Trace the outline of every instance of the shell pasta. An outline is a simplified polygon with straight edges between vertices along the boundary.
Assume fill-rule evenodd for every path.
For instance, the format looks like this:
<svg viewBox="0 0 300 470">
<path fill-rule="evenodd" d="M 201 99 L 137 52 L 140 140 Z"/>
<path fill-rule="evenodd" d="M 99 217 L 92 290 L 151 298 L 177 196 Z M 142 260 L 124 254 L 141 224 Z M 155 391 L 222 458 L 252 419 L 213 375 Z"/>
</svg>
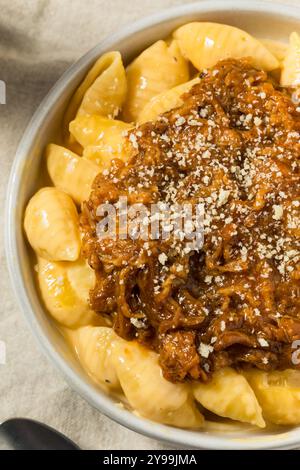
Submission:
<svg viewBox="0 0 300 470">
<path fill-rule="evenodd" d="M 122 121 L 110 119 L 95 115 L 90 116 L 80 116 L 70 123 L 69 127 L 71 134 L 83 148 L 83 157 L 97 164 L 99 171 L 109 168 L 113 159 L 117 159 L 126 160 L 127 156 L 125 144 L 125 136 L 128 130 L 133 126 Z"/>
<path fill-rule="evenodd" d="M 38 261 L 38 279 L 42 297 L 47 308 L 50 313 L 60 325 L 71 328 L 77 328 L 85 324 L 90 324 L 99 319 L 90 308 L 87 301 L 90 289 L 94 286 L 94 273 L 85 260 L 79 260 L 75 262 L 54 262 L 39 258 Z"/>
<path fill-rule="evenodd" d="M 251 57 L 255 66 L 267 70 L 273 70 L 277 68 L 279 64 L 275 56 L 259 41 L 240 29 L 225 25 L 213 23 L 207 23 L 195 22 L 183 26 L 174 32 L 174 36 L 178 41 L 183 55 L 192 62 L 195 67 L 199 70 L 213 66 L 217 61 L 228 57 L 232 58 Z"/>
<path fill-rule="evenodd" d="M 285 87 L 295 87 L 300 86 L 300 36 L 295 32 L 291 34 L 288 48 L 286 54 L 283 59 L 281 78 L 281 85 Z"/>
<path fill-rule="evenodd" d="M 293 341 L 300 339 L 299 303 L 300 255 L 296 245 L 299 240 L 300 200 L 296 156 L 300 157 L 300 37 L 295 31 L 286 43 L 257 38 L 233 26 L 204 22 L 193 22 L 179 27 L 170 37 L 160 39 L 143 51 L 129 63 L 124 63 L 120 52 L 108 52 L 97 60 L 72 96 L 65 112 L 62 127 L 63 139 L 47 145 L 44 161 L 52 186 L 40 188 L 29 201 L 24 214 L 24 230 L 36 257 L 37 284 L 45 308 L 62 332 L 80 365 L 96 385 L 120 398 L 125 406 L 143 418 L 180 428 L 204 430 L 209 419 L 246 423 L 262 429 L 270 425 L 300 425 L 300 369 L 292 362 Z M 204 246 L 187 250 L 182 237 L 171 245 L 153 238 L 141 241 L 136 238 L 109 237 L 99 242 L 100 217 L 96 205 L 109 203 L 118 209 L 118 197 L 127 195 L 129 203 L 149 206 L 153 203 L 198 201 L 205 211 L 203 222 Z M 210 245 L 204 244 L 214 229 Z M 254 262 L 249 257 L 257 252 Z"/>
<path fill-rule="evenodd" d="M 80 362 L 92 378 L 99 384 L 103 385 L 112 390 L 116 390 L 120 389 L 120 383 L 115 366 L 115 350 L 121 340 L 117 337 L 111 328 L 101 327 L 85 326 L 69 334 L 69 339 L 76 350 Z"/>
<path fill-rule="evenodd" d="M 238 421 L 251 423 L 260 427 L 265 427 L 265 423 L 262 416 L 262 411 L 258 403 L 256 396 L 245 378 L 240 374 L 229 368 L 225 368 L 215 374 L 210 384 L 197 384 L 194 388 L 194 395 L 197 401 L 206 408 L 218 415 L 230 418 Z"/>
<path fill-rule="evenodd" d="M 66 111 L 63 126 L 63 132 L 66 143 L 70 145 L 75 142 L 70 138 L 69 129 L 69 123 L 77 116 L 94 114 L 107 117 L 115 117 L 119 112 L 126 98 L 127 86 L 125 71 L 120 53 L 118 52 L 109 52 L 101 57 L 94 65 L 73 96 Z"/>
<path fill-rule="evenodd" d="M 76 261 L 79 257 L 81 246 L 79 229 L 78 214 L 74 203 L 70 196 L 56 188 L 49 187 L 42 189 L 35 194 L 30 201 L 26 209 L 24 223 L 25 230 L 30 243 L 38 255 L 52 261 Z"/>
<path fill-rule="evenodd" d="M 131 406 L 144 416 L 151 419 L 176 426 L 191 427 L 197 427 L 202 426 L 204 420 L 201 414 L 189 399 L 189 388 L 185 385 L 173 384 L 165 380 L 161 375 L 157 355 L 152 352 L 147 350 L 134 342 L 130 343 L 123 342 L 118 345 L 116 368 L 118 376 L 124 392 Z M 151 399 L 155 395 L 155 400 Z"/>
<path fill-rule="evenodd" d="M 50 144 L 46 150 L 47 166 L 49 174 L 56 187 L 70 195 L 77 204 L 79 204 L 88 198 L 91 191 L 92 184 L 99 171 L 99 167 L 92 162 L 75 154 L 69 150 L 54 144 Z"/>
<path fill-rule="evenodd" d="M 164 41 L 160 40 L 141 53 L 129 66 L 127 69 L 128 93 L 124 108 L 124 116 L 126 121 L 130 122 L 136 120 L 140 111 L 150 99 L 162 92 L 189 80 L 189 73 L 188 64 L 182 56 L 177 41 L 172 41 L 169 47 Z"/>
<path fill-rule="evenodd" d="M 194 85 L 200 80 L 196 77 L 194 79 L 167 90 L 153 97 L 145 106 L 140 113 L 138 117 L 138 122 L 141 124 L 145 122 L 154 120 L 160 115 L 168 111 L 181 105 L 183 102 L 181 98 L 183 94 L 189 91 L 192 87 Z"/>
</svg>

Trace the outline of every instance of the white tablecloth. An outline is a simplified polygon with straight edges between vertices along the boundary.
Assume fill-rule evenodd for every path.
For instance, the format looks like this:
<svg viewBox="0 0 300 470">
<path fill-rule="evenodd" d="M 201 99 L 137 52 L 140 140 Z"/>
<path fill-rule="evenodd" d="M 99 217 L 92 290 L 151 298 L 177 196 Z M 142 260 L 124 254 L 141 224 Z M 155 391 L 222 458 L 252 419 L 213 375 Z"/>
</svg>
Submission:
<svg viewBox="0 0 300 470">
<path fill-rule="evenodd" d="M 0 105 L 0 227 L 4 227 L 3 210 L 8 176 L 16 147 L 24 129 L 37 106 L 54 83 L 68 66 L 103 38 L 124 24 L 167 7 L 184 3 L 193 3 L 188 0 L 91 0 L 87 1 L 75 0 L 0 0 L 0 78 L 7 83 L 7 105 Z M 12 416 L 21 416 L 37 419 L 55 427 L 67 435 L 85 449 L 164 449 L 169 447 L 163 444 L 134 433 L 113 422 L 98 412 L 71 390 L 62 377 L 46 359 L 39 350 L 17 306 L 11 289 L 5 262 L 2 230 L 0 236 L 0 340 L 6 343 L 6 365 L 0 365 L 0 422 Z M 300 5 L 300 0 L 289 0 L 288 3 Z"/>
</svg>

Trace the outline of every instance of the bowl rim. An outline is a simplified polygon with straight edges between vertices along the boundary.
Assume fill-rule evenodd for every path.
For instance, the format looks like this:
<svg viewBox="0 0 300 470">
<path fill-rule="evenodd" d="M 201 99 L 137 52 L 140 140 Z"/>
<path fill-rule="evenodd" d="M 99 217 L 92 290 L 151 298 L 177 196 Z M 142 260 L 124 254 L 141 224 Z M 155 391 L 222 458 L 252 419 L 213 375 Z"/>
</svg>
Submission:
<svg viewBox="0 0 300 470">
<path fill-rule="evenodd" d="M 174 445 L 182 445 L 197 449 L 231 449 L 235 450 L 244 449 L 254 450 L 261 449 L 291 449 L 300 444 L 300 428 L 278 435 L 232 439 L 211 435 L 206 431 L 189 431 L 182 429 L 174 428 L 139 417 L 131 412 L 116 406 L 105 392 L 95 390 L 82 380 L 57 351 L 48 336 L 44 333 L 31 304 L 24 279 L 21 270 L 21 257 L 18 249 L 17 236 L 18 223 L 15 211 L 18 199 L 26 156 L 34 141 L 38 129 L 42 124 L 53 105 L 74 77 L 79 75 L 90 62 L 111 48 L 114 44 L 147 28 L 176 18 L 180 15 L 208 13 L 213 13 L 219 11 L 240 11 L 261 14 L 281 14 L 286 17 L 292 17 L 300 20 L 300 9 L 294 6 L 278 3 L 274 4 L 263 2 L 253 1 L 243 5 L 239 0 L 220 1 L 216 0 L 213 4 L 209 1 L 198 2 L 169 8 L 124 26 L 116 33 L 110 35 L 94 47 L 68 68 L 46 95 L 30 120 L 18 146 L 11 170 L 8 182 L 4 221 L 4 236 L 6 257 L 10 279 L 17 303 L 42 351 L 62 374 L 71 387 L 75 391 L 95 408 L 111 419 L 131 430 L 155 439 Z"/>
</svg>

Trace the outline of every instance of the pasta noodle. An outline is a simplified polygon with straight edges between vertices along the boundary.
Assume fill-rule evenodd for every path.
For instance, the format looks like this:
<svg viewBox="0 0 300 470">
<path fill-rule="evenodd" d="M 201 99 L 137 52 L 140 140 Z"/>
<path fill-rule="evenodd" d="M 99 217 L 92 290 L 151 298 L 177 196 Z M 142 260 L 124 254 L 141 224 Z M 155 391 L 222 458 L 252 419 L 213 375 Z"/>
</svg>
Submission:
<svg viewBox="0 0 300 470">
<path fill-rule="evenodd" d="M 117 159 L 121 160 L 125 162 L 128 160 L 129 156 L 125 149 L 123 149 L 123 146 L 116 143 L 115 141 L 115 146 L 89 146 L 84 149 L 83 156 L 87 159 L 93 162 L 98 165 L 99 171 L 103 172 L 105 170 L 111 169 L 110 168 L 113 160 Z"/>
<path fill-rule="evenodd" d="M 101 57 L 94 65 L 85 78 L 73 96 L 66 111 L 64 118 L 64 128 L 65 136 L 68 142 L 68 135 L 69 123 L 74 119 L 76 115 L 96 114 L 101 116 L 113 118 L 119 113 L 125 100 L 127 91 L 127 85 L 125 71 L 120 53 L 118 52 L 108 52 Z"/>
<path fill-rule="evenodd" d="M 300 39 L 299 35 L 294 31 L 290 36 L 289 46 L 285 57 L 283 61 L 281 76 L 280 82 L 282 86 L 287 87 L 295 87 L 300 86 Z"/>
<path fill-rule="evenodd" d="M 96 164 L 85 158 L 80 157 L 69 150 L 54 144 L 49 144 L 46 151 L 47 165 L 49 174 L 55 186 L 60 190 L 64 191 L 72 197 L 75 202 L 79 204 L 88 198 L 90 194 L 93 181 L 99 172 L 99 168 Z"/>
<path fill-rule="evenodd" d="M 262 412 L 253 391 L 244 377 L 240 374 L 229 368 L 225 368 L 215 372 L 211 381 L 206 384 L 199 383 L 194 386 L 194 395 L 196 399 L 202 406 L 220 416 L 226 417 L 235 420 L 252 424 L 261 427 L 265 427 L 265 423 L 262 416 Z"/>
<path fill-rule="evenodd" d="M 181 96 L 188 91 L 189 91 L 192 86 L 199 82 L 199 78 L 195 78 L 195 79 L 177 86 L 161 93 L 150 100 L 145 106 L 142 110 L 138 117 L 139 124 L 157 119 L 158 116 L 166 112 L 179 106 L 183 103 Z"/>
<path fill-rule="evenodd" d="M 100 116 L 92 115 L 90 116 L 80 116 L 70 123 L 70 130 L 72 135 L 82 146 L 84 148 L 83 155 L 86 159 L 90 160 L 98 165 L 98 171 L 100 171 L 110 167 L 111 161 L 116 158 L 123 160 L 127 159 L 127 153 L 124 147 L 125 138 L 124 137 L 127 132 L 132 126 L 121 121 L 104 118 Z"/>
<path fill-rule="evenodd" d="M 32 247 L 39 256 L 52 261 L 74 261 L 78 259 L 81 248 L 77 210 L 70 196 L 56 188 L 48 187 L 40 190 L 32 197 L 27 206 L 25 214 L 24 225 L 28 240 Z"/>
<path fill-rule="evenodd" d="M 51 315 L 62 325 L 71 328 L 75 328 L 92 323 L 100 318 L 90 309 L 88 300 L 89 294 L 89 290 L 92 288 L 95 281 L 95 276 L 93 271 L 88 265 L 85 260 L 79 260 L 75 262 L 54 262 L 39 258 L 38 261 L 38 279 L 42 297 L 47 308 Z"/>
<path fill-rule="evenodd" d="M 174 385 L 163 378 L 161 372 L 158 362 L 158 358 L 156 354 L 133 342 L 129 343 L 123 342 L 118 345 L 116 370 L 124 393 L 131 406 L 143 416 L 168 424 L 175 426 L 196 427 L 203 425 L 203 417 L 192 404 L 189 399 L 189 391 L 187 386 L 178 384 Z"/>
<path fill-rule="evenodd" d="M 89 116 L 80 116 L 70 123 L 70 132 L 83 148 L 93 145 L 103 146 L 110 145 L 116 148 L 116 152 L 123 139 L 123 134 L 131 128 L 131 125 L 118 120 L 114 120 L 95 115 L 91 115 Z"/>
<path fill-rule="evenodd" d="M 115 349 L 116 345 L 122 341 L 120 338 L 118 338 L 112 329 L 107 327 L 99 327 L 87 326 L 79 329 L 71 335 L 71 340 L 76 351 L 80 362 L 89 375 L 99 384 L 109 389 L 114 390 L 120 389 L 120 383 L 115 369 L 114 362 Z"/>
<path fill-rule="evenodd" d="M 281 64 L 285 58 L 288 50 L 288 44 L 277 41 L 266 39 L 260 39 L 260 42 L 270 51 L 272 55 L 276 57 L 276 58 L 279 62 Z"/>
<path fill-rule="evenodd" d="M 278 68 L 279 64 L 276 58 L 262 43 L 244 31 L 231 26 L 214 23 L 197 22 L 184 25 L 175 31 L 174 36 L 178 41 L 180 48 L 184 57 L 190 60 L 197 69 L 200 70 L 211 67 L 221 60 L 229 57 L 234 58 L 251 57 L 254 65 L 265 70 L 272 70 Z"/>
<path fill-rule="evenodd" d="M 150 99 L 162 92 L 182 83 L 186 82 L 189 78 L 189 71 L 187 62 L 183 59 L 176 41 L 174 41 L 168 46 L 164 41 L 160 40 L 141 53 L 129 66 L 127 69 L 128 93 L 123 113 L 126 121 L 136 121 L 140 111 Z"/>
<path fill-rule="evenodd" d="M 300 424 L 300 371 L 292 370 L 265 372 L 256 370 L 245 374 L 248 380 L 255 393 L 262 408 L 265 419 L 275 424 L 286 425 L 295 425 Z"/>
</svg>

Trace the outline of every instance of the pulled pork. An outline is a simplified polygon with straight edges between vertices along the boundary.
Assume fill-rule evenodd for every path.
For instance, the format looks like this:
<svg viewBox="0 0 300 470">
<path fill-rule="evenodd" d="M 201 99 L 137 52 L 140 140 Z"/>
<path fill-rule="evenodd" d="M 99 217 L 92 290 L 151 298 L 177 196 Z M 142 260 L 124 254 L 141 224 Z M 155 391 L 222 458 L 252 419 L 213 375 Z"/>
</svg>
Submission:
<svg viewBox="0 0 300 470">
<path fill-rule="evenodd" d="M 84 202 L 81 217 L 83 236 L 83 251 L 96 273 L 96 284 L 90 295 L 91 307 L 97 312 L 111 316 L 115 331 L 126 340 L 135 339 L 158 352 L 164 376 L 174 383 L 190 379 L 206 381 L 214 370 L 229 365 L 239 368 L 253 366 L 266 370 L 298 367 L 292 361 L 293 341 L 300 338 L 300 297 L 299 235 L 300 199 L 299 156 L 300 113 L 286 91 L 279 90 L 264 72 L 254 69 L 248 60 L 230 60 L 220 62 L 212 69 L 200 75 L 200 80 L 183 98 L 181 106 L 162 115 L 154 122 L 149 122 L 132 129 L 127 138 L 128 162 L 115 160 L 109 173 L 97 175 L 89 201 Z M 126 196 L 129 204 L 142 203 L 148 208 L 155 203 L 202 204 L 204 211 L 203 221 L 204 243 L 201 248 L 189 250 L 186 240 L 170 238 L 161 240 L 123 239 L 117 235 L 116 239 L 100 239 L 97 235 L 97 225 L 101 219 L 97 212 L 98 205 L 105 203 L 117 204 L 121 196 Z"/>
</svg>

